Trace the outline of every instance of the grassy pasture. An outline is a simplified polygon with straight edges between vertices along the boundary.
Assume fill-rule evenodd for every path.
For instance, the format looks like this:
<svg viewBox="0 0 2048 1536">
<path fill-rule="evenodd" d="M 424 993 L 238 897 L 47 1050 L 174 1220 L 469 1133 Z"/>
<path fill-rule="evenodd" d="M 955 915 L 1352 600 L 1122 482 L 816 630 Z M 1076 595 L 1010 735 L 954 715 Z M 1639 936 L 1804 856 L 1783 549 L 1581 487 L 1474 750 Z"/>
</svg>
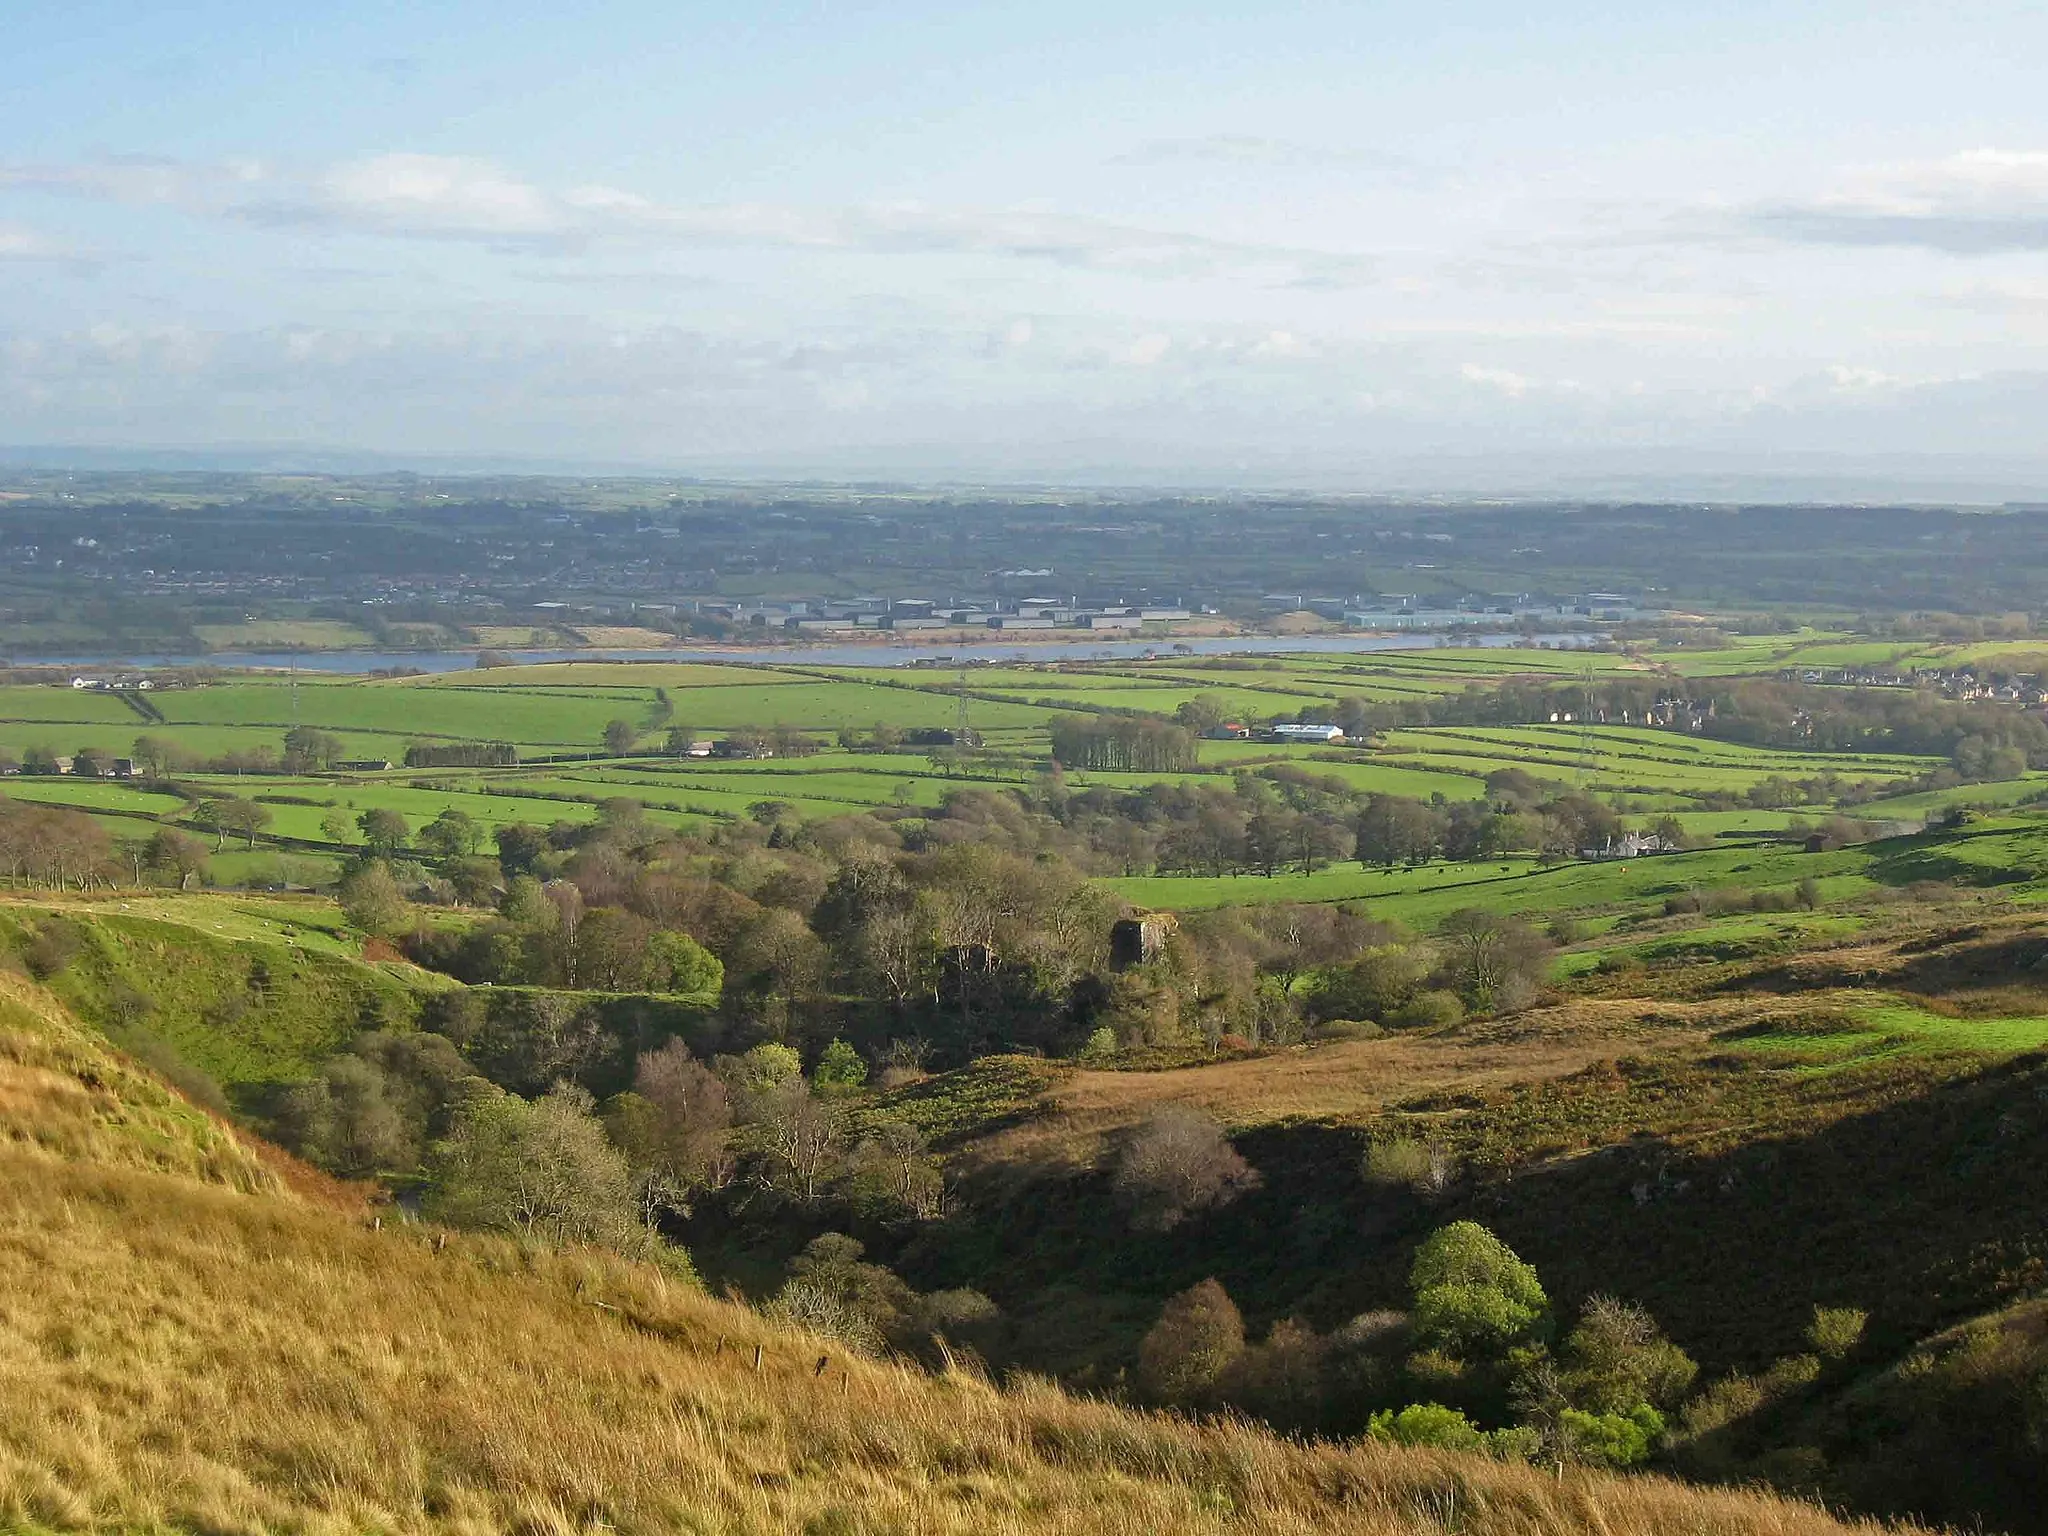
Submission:
<svg viewBox="0 0 2048 1536">
<path fill-rule="evenodd" d="M 67 686 L 0 685 L 0 718 L 12 722 L 30 723 L 134 726 L 140 730 L 144 720 L 118 696 L 108 693 L 73 689 Z"/>
<path fill-rule="evenodd" d="M 1458 898 L 1454 905 L 1493 905 L 1480 894 L 1526 879 L 1538 867 L 1532 859 L 1510 859 L 1477 864 L 1434 863 L 1414 868 L 1366 869 L 1352 862 L 1312 874 L 1196 876 L 1140 876 L 1108 879 L 1102 882 L 1130 902 L 1145 908 L 1186 912 L 1236 906 L 1300 902 L 1366 901 L 1376 914 L 1428 904 L 1426 898 L 1453 892 Z"/>
<path fill-rule="evenodd" d="M 282 891 L 290 891 L 329 886 L 341 877 L 345 861 L 341 855 L 300 849 L 287 849 L 260 844 L 254 851 L 235 845 L 211 855 L 208 866 L 212 881 L 219 886 Z"/>
<path fill-rule="evenodd" d="M 506 823 L 517 822 L 591 821 L 598 813 L 595 804 L 510 791 L 472 792 L 438 787 L 425 789 L 386 780 L 348 784 L 325 780 L 276 779 L 260 781 L 233 781 L 241 793 L 248 794 L 272 812 L 271 834 L 299 841 L 325 843 L 328 839 L 320 823 L 331 807 L 339 807 L 352 819 L 361 812 L 379 808 L 398 812 L 416 829 L 447 809 L 461 810 L 487 829 Z M 311 805 L 279 803 L 283 797 L 316 801 Z M 200 785 L 221 784 L 220 780 L 193 780 Z M 675 820 L 652 808 L 657 820 Z"/>
<path fill-rule="evenodd" d="M 1627 957 L 1649 965 L 1745 958 L 1787 952 L 1812 943 L 1854 934 L 1866 924 L 1862 917 L 1847 913 L 1805 912 L 1797 913 L 1743 913 L 1682 922 L 1668 919 L 1654 920 L 1655 933 L 1641 935 L 1638 920 L 1624 916 L 1609 926 L 1601 941 L 1573 948 L 1559 957 L 1555 973 L 1560 976 L 1581 975 L 1614 958 Z"/>
<path fill-rule="evenodd" d="M 1892 796 L 1847 809 L 1845 815 L 1874 820 L 1925 818 L 1956 807 L 1990 810 L 2009 808 L 2048 790 L 2048 773 L 2035 772 L 2021 779 L 1992 783 L 1960 785 L 1947 789 Z"/>
<path fill-rule="evenodd" d="M 1439 793 L 1452 800 L 1479 798 L 1485 791 L 1479 776 L 1417 768 L 1403 759 L 1362 753 L 1325 756 L 1300 748 L 1276 750 L 1267 744 L 1203 743 L 1203 762 L 1251 771 L 1277 765 L 1297 768 L 1312 774 L 1340 779 L 1355 790 L 1426 798 Z M 1070 783 L 1144 778 L 1140 775 L 1070 775 Z"/>
<path fill-rule="evenodd" d="M 2005 1055 L 2048 1048 L 2048 1016 L 1960 1017 L 1932 1011 L 1918 1004 L 1882 993 L 1848 992 L 1829 996 L 1850 1023 L 1845 1027 L 1820 1033 L 1801 1031 L 1749 1033 L 1724 1042 L 1735 1049 L 1791 1059 L 1806 1073 L 1825 1073 L 1880 1057 L 1905 1053 L 1962 1052 Z"/>
<path fill-rule="evenodd" d="M 246 621 L 234 624 L 194 625 L 194 633 L 209 650 L 345 650 L 371 647 L 376 643 L 371 635 L 360 627 L 340 621 L 275 619 Z"/>
<path fill-rule="evenodd" d="M 880 721 L 904 727 L 951 726 L 957 716 L 957 701 L 951 694 L 862 682 L 785 679 L 757 684 L 744 670 L 732 670 L 724 683 L 696 685 L 674 696 L 675 721 L 698 730 L 787 727 L 828 732 L 843 727 L 866 728 Z M 503 711 L 506 719 L 530 723 L 531 735 L 516 734 L 517 727 L 445 733 L 514 740 L 546 740 L 573 747 L 597 741 L 607 720 L 622 717 L 637 722 L 655 705 L 652 687 L 609 691 L 601 697 L 555 689 L 539 692 L 503 685 L 474 689 L 443 685 L 433 687 L 430 710 L 437 717 L 445 709 Z M 1042 729 L 1051 712 L 1033 706 L 971 700 L 969 713 L 978 729 Z M 416 718 L 423 704 L 413 688 L 397 687 L 379 690 Z"/>
<path fill-rule="evenodd" d="M 1808 1505 L 1645 1478 L 1547 1470 L 1437 1452 L 1282 1440 L 1233 1421 L 1200 1424 L 1065 1396 L 1041 1382 L 1002 1391 L 965 1372 L 938 1377 L 853 1356 L 832 1341 L 786 1331 L 652 1269 L 589 1252 L 553 1253 L 463 1234 L 435 1244 L 409 1223 L 370 1225 L 341 1199 L 252 1197 L 272 1182 L 257 1159 L 143 1076 L 95 1053 L 90 1031 L 9 1003 L 0 1042 L 0 1092 L 21 1109 L 21 1140 L 0 1147 L 0 1283 L 12 1299 L 0 1330 L 0 1500 L 31 1534 L 88 1524 L 111 1530 L 486 1532 L 601 1527 L 633 1536 L 671 1530 L 1001 1532 L 1099 1536 L 1138 1531 L 1391 1535 L 1422 1529 L 1454 1495 L 1468 1536 L 1713 1531 L 1723 1536 L 1829 1536 L 1852 1528 Z M 122 1095 L 90 1135 L 58 1085 L 88 1076 Z"/>
<path fill-rule="evenodd" d="M 1595 726 L 1585 730 L 1563 725 L 1503 728 L 1444 727 L 1388 732 L 1384 743 L 1406 764 L 1482 775 L 1517 766 L 1543 778 L 1574 780 L 1582 771 L 1593 788 L 1662 791 L 1680 794 L 1745 789 L 1773 775 L 1795 780 L 1832 772 L 1846 779 L 1892 779 L 1916 775 L 1939 765 L 1935 760 L 1894 755 L 1794 753 L 1767 748 L 1703 742 L 1676 734 Z"/>
<path fill-rule="evenodd" d="M 693 662 L 617 662 L 583 661 L 472 669 L 390 681 L 382 686 L 403 689 L 458 689 L 481 688 L 553 689 L 583 694 L 596 689 L 631 689 L 646 692 L 658 686 L 674 690 L 711 686 L 728 686 L 741 676 L 751 685 L 764 686 L 809 680 L 803 674 L 782 671 L 768 665 L 741 668 L 733 664 Z"/>
<path fill-rule="evenodd" d="M 135 720 L 117 726 L 57 727 L 0 722 L 0 747 L 17 757 L 30 748 L 43 748 L 65 756 L 87 747 L 106 755 L 127 756 L 137 736 L 148 734 L 171 743 L 202 760 L 237 753 L 254 753 L 262 749 L 279 750 L 285 727 L 188 725 L 168 727 Z M 352 731 L 338 732 L 350 757 L 400 760 L 408 743 L 422 738 L 424 733 L 392 734 Z"/>
<path fill-rule="evenodd" d="M 1913 839 L 1811 854 L 1787 844 L 1741 844 L 1686 853 L 1595 863 L 1570 862 L 1546 867 L 1526 858 L 1381 870 L 1346 864 L 1311 875 L 1155 876 L 1114 879 L 1103 882 L 1137 905 L 1185 912 L 1277 902 L 1364 901 L 1375 914 L 1427 927 L 1452 910 L 1469 906 L 1539 918 L 1641 905 L 1680 893 L 1726 887 L 1746 890 L 1789 890 L 1803 877 L 1814 876 L 1828 901 L 1859 894 L 1882 883 L 1902 883 L 1918 875 L 1908 862 L 1896 862 L 1901 843 L 1910 852 Z M 1983 867 L 1993 869 L 2002 852 L 1986 848 Z"/>
<path fill-rule="evenodd" d="M 183 808 L 184 802 L 174 795 L 148 791 L 121 782 L 63 777 L 22 776 L 8 779 L 0 794 L 12 799 L 86 810 L 105 810 L 152 816 L 171 816 Z"/>
<path fill-rule="evenodd" d="M 840 728 L 951 726 L 958 703 L 949 692 L 701 665 L 631 669 L 662 681 L 625 681 L 610 668 L 499 668 L 433 679 L 385 680 L 262 677 L 153 693 L 162 723 L 146 720 L 114 697 L 56 688 L 0 689 L 0 748 L 17 754 L 36 747 L 67 755 L 87 746 L 125 755 L 138 734 L 153 734 L 203 758 L 276 746 L 293 724 L 314 727 L 340 736 L 349 756 L 398 759 L 410 741 L 510 741 L 529 756 L 596 751 L 607 722 L 622 718 L 640 727 L 658 719 L 655 686 L 670 688 L 675 721 L 704 733 L 783 726 L 828 734 Z M 969 709 L 975 726 L 997 741 L 1029 738 L 1040 742 L 1053 712 L 1034 706 L 973 700 Z M 496 681 L 502 675 L 547 672 L 555 679 L 546 687 Z M 588 686 L 574 687 L 571 671 L 589 676 Z"/>
<path fill-rule="evenodd" d="M 1929 647 L 1913 651 L 1906 659 L 1906 665 L 1918 668 L 1951 667 L 1974 663 L 2006 670 L 2033 672 L 2048 670 L 2048 646 L 2039 640 L 2004 640 L 1976 642 Z"/>
<path fill-rule="evenodd" d="M 524 746 L 566 748 L 598 742 L 607 721 L 623 713 L 635 719 L 653 705 L 651 691 L 632 701 L 568 695 L 539 696 L 453 688 L 436 692 L 429 707 L 410 689 L 349 681 L 300 682 L 295 689 L 279 678 L 166 691 L 157 697 L 167 725 L 260 725 L 281 736 L 294 722 L 342 734 L 366 732 L 383 737 L 511 741 Z"/>
<path fill-rule="evenodd" d="M 1713 650 L 1678 649 L 1646 651 L 1644 660 L 1690 677 L 1711 677 L 1773 671 L 1784 666 L 1796 664 L 1809 653 L 1839 651 L 1845 646 L 1868 646 L 1872 659 L 1881 659 L 1900 647 L 1873 642 L 1859 642 L 1844 632 L 1806 628 L 1794 634 L 1733 636 L 1727 646 Z M 1841 665 L 1858 663 L 1839 661 L 1811 662 L 1815 665 Z"/>
<path fill-rule="evenodd" d="M 1847 761 L 1871 771 L 1923 772 L 1935 760 L 1906 754 L 1803 752 L 1722 740 L 1652 727 L 1600 724 L 1585 727 L 1572 723 L 1497 727 L 1434 727 L 1428 729 L 1467 740 L 1576 750 L 1582 734 L 1590 732 L 1597 751 L 1605 755 L 1739 767 L 1767 763 L 1784 771 L 1820 771 Z"/>
<path fill-rule="evenodd" d="M 1033 703 L 1048 703 L 1081 712 L 1105 709 L 1135 709 L 1171 715 L 1183 703 L 1198 697 L 1213 701 L 1229 715 L 1258 720 L 1276 716 L 1291 716 L 1305 706 L 1333 703 L 1338 696 L 1335 691 L 1264 689 L 1242 687 L 1204 687 L 1170 683 L 1075 688 L 1043 685 L 1027 688 L 986 690 Z"/>
<path fill-rule="evenodd" d="M 691 790 L 744 794 L 754 798 L 801 798 L 864 806 L 896 802 L 935 805 L 947 790 L 966 782 L 937 774 L 924 758 L 892 754 L 888 756 L 827 753 L 800 763 L 748 762 L 697 765 L 670 769 L 621 764 L 554 776 L 561 782 L 585 785 L 595 792 L 650 797 L 670 796 Z"/>
</svg>

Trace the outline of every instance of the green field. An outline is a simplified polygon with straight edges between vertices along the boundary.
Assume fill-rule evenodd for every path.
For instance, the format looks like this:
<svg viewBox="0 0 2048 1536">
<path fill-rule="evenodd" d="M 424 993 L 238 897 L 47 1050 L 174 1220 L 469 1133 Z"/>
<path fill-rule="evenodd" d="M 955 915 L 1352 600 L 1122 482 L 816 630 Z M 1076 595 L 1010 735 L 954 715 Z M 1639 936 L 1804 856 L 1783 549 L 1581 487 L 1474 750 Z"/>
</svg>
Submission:
<svg viewBox="0 0 2048 1536">
<path fill-rule="evenodd" d="M 153 823 L 187 824 L 203 798 L 254 797 L 271 814 L 263 848 L 221 854 L 247 880 L 291 884 L 290 869 L 327 870 L 331 863 L 279 866 L 275 849 L 318 861 L 345 852 L 321 825 L 331 811 L 395 810 L 415 828 L 454 808 L 488 829 L 512 821 L 589 823 L 606 799 L 637 799 L 658 824 L 700 831 L 773 800 L 814 821 L 884 807 L 935 808 L 956 789 L 1035 785 L 1049 766 L 1049 729 L 1063 711 L 1136 710 L 1161 715 L 1200 695 L 1257 720 L 1343 699 L 1436 696 L 1513 678 L 1553 680 L 1640 671 L 1647 663 L 1624 654 L 1431 647 L 1369 654 L 1198 658 L 974 667 L 963 676 L 946 668 L 809 667 L 678 662 L 583 663 L 473 669 L 396 680 L 248 673 L 128 699 L 60 686 L 0 686 L 0 753 L 96 751 L 129 756 L 137 736 L 152 735 L 197 762 L 277 752 L 294 723 L 338 736 L 345 758 L 399 762 L 409 743 L 511 742 L 522 757 L 518 767 L 365 771 L 299 776 L 178 770 L 179 794 L 108 781 L 15 776 L 5 786 L 13 798 L 86 810 L 119 838 L 140 838 Z M 1830 813 L 1841 789 L 1893 785 L 1910 792 L 1842 807 L 1869 821 L 1910 826 L 1960 805 L 1997 813 L 2048 790 L 2048 775 L 1924 792 L 1909 789 L 1937 760 L 1900 755 L 1771 750 L 1644 726 L 1551 724 L 1394 730 L 1371 749 L 1202 741 L 1197 769 L 1168 772 L 1068 771 L 1066 790 L 1139 790 L 1162 781 L 1223 786 L 1231 774 L 1284 765 L 1341 782 L 1351 790 L 1454 802 L 1484 796 L 1486 775 L 1510 768 L 1600 798 L 1638 819 L 1674 814 L 1690 834 L 1736 845 Z M 1531 910 L 1590 910 L 1677 877 L 1662 858 L 1632 869 L 1576 866 L 1540 870 L 1528 862 L 1383 871 L 1346 863 L 1309 876 L 1141 877 L 1114 883 L 1137 903 L 1187 909 L 1288 900 L 1365 900 L 1424 915 L 1455 899 L 1529 904 Z M 806 758 L 756 761 L 607 756 L 601 742 L 608 723 L 629 722 L 651 750 L 673 724 L 703 736 L 787 727 L 825 746 Z M 964 768 L 920 752 L 852 752 L 831 745 L 839 731 L 953 726 L 963 708 L 989 748 L 985 761 Z M 1865 647 L 1837 634 L 1747 639 L 1725 654 L 1760 672 L 1799 658 L 1853 660 Z M 1824 783 L 1811 804 L 1729 809 L 1727 800 L 1771 779 Z M 1720 880 L 1713 859 L 1782 857 L 1721 846 L 1687 857 L 1688 880 Z"/>
</svg>

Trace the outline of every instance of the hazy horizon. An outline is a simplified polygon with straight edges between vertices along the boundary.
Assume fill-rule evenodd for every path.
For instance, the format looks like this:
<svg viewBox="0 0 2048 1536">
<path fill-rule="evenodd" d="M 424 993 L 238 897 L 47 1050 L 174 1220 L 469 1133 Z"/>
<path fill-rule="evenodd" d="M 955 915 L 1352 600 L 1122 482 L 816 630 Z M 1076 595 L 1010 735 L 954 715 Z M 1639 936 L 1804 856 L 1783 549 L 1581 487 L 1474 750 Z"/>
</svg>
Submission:
<svg viewBox="0 0 2048 1536">
<path fill-rule="evenodd" d="M 15 80 L 0 107 L 0 441 L 25 451 L 610 467 L 673 473 L 1310 487 L 1386 493 L 1764 493 L 2017 500 L 2048 494 L 2038 423 L 2048 414 L 2048 125 L 2028 61 L 2048 50 L 2048 13 L 2013 4 L 1678 8 L 1298 6 L 1276 15 L 1216 6 L 725 10 L 617 0 L 568 15 L 458 5 L 311 17 L 231 2 L 165 12 L 27 6 L 10 23 Z"/>
<path fill-rule="evenodd" d="M 1681 450 L 1647 450 L 1599 455 L 1432 455 L 1349 464 L 1284 455 L 1219 457 L 1186 451 L 1147 459 L 1120 445 L 1002 458 L 947 457 L 881 445 L 856 454 L 793 455 L 784 460 L 633 461 L 508 454 L 406 454 L 320 446 L 233 444 L 187 447 L 0 444 L 0 478 L 54 473 L 380 476 L 398 474 L 434 478 L 686 481 L 714 486 L 832 488 L 887 485 L 917 492 L 972 492 L 995 497 L 1064 491 L 1135 495 L 1287 494 L 1386 501 L 1592 502 L 2003 506 L 2048 503 L 2048 461 L 1952 456 L 1849 457 L 1809 454 L 1777 454 L 1767 463 Z"/>
</svg>

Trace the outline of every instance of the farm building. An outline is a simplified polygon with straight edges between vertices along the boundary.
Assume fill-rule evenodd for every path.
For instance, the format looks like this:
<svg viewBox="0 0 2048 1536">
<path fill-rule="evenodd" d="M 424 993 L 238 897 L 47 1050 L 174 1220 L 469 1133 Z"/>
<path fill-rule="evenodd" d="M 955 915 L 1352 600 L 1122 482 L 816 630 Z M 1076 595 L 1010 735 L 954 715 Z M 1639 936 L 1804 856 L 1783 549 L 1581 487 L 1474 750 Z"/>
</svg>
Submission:
<svg viewBox="0 0 2048 1536">
<path fill-rule="evenodd" d="M 1344 740 L 1344 732 L 1339 726 L 1296 722 L 1279 722 L 1271 726 L 1266 734 L 1269 740 L 1288 743 L 1307 742 L 1326 744 Z"/>
<path fill-rule="evenodd" d="M 1655 834 L 1641 834 L 1630 832 L 1616 838 L 1610 837 L 1603 846 L 1581 849 L 1581 857 L 1590 860 L 1628 859 L 1648 854 L 1678 850 L 1667 847 L 1663 839 Z"/>
</svg>

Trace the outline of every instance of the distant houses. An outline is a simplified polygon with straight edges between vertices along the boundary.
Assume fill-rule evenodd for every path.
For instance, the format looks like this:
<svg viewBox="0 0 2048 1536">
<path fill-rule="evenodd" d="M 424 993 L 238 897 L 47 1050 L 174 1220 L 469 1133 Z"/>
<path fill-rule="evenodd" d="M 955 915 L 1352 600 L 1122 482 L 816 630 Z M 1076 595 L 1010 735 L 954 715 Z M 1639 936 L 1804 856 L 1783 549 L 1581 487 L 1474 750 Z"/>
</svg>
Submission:
<svg viewBox="0 0 2048 1536">
<path fill-rule="evenodd" d="M 1196 618 L 1194 610 L 1181 606 L 1111 604 L 1085 605 L 1072 598 L 1020 598 L 1011 603 L 990 596 L 950 601 L 916 598 L 857 598 L 821 603 L 794 601 L 776 603 L 698 602 L 697 611 L 737 623 L 775 625 L 795 634 L 824 635 L 870 631 L 901 633 L 964 628 L 987 628 L 1002 632 L 1072 629 L 1089 633 L 1138 633 Z"/>
<path fill-rule="evenodd" d="M 2 771 L 14 775 L 41 776 L 68 776 L 105 779 L 136 779 L 145 776 L 132 758 L 94 755 L 90 753 L 71 755 L 39 755 L 31 751 L 22 764 L 10 764 Z"/>
<path fill-rule="evenodd" d="M 1678 847 L 1655 834 L 1643 834 L 1628 832 L 1609 839 L 1598 847 L 1581 848 L 1580 855 L 1583 859 L 1595 861 L 1629 859 L 1644 855 L 1679 851 Z"/>
<path fill-rule="evenodd" d="M 75 675 L 70 679 L 70 685 L 73 690 L 110 692 L 129 691 L 151 691 L 156 685 L 150 677 L 138 675 L 114 677 Z"/>
</svg>

